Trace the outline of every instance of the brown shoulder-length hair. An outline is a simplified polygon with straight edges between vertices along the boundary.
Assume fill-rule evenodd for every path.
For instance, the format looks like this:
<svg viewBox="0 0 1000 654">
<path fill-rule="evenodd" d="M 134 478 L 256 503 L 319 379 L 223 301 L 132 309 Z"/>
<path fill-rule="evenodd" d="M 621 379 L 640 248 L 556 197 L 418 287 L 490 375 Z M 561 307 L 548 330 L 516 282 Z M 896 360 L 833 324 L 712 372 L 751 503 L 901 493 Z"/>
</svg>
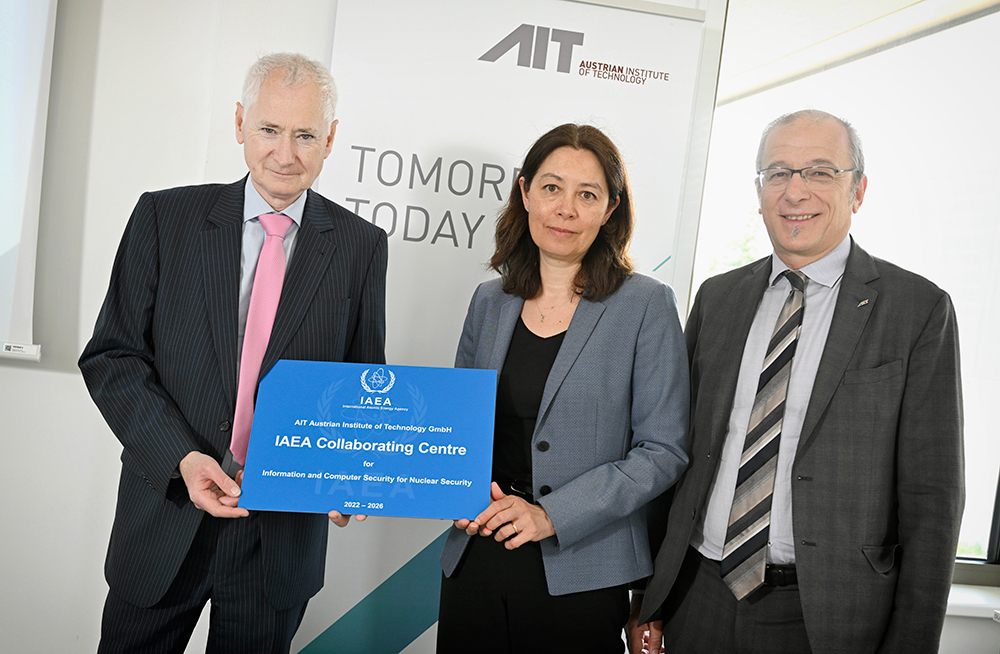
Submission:
<svg viewBox="0 0 1000 654">
<path fill-rule="evenodd" d="M 529 188 L 540 166 L 551 153 L 562 146 L 593 152 L 603 170 L 609 194 L 609 204 L 620 201 L 585 255 L 575 281 L 578 293 L 588 300 L 599 300 L 616 291 L 635 270 L 628 251 L 634 227 L 634 206 L 627 171 L 620 152 L 607 136 L 594 126 L 565 124 L 554 128 L 537 140 L 527 153 L 520 172 L 525 188 Z M 516 178 L 507 201 L 497 220 L 495 236 L 495 251 L 489 265 L 501 275 L 504 292 L 528 299 L 536 297 L 541 291 L 538 248 L 531 238 L 528 226 L 528 214 L 524 206 L 519 185 Z"/>
</svg>

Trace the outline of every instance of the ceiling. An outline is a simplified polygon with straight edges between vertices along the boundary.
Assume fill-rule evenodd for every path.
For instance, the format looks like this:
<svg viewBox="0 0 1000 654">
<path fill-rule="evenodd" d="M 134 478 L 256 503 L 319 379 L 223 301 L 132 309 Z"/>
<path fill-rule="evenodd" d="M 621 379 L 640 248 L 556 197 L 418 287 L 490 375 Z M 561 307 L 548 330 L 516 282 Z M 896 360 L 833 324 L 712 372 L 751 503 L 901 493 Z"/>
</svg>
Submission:
<svg viewBox="0 0 1000 654">
<path fill-rule="evenodd" d="M 729 0 L 722 58 L 720 80 L 724 81 L 773 63 L 783 58 L 834 38 L 920 2 L 911 0 Z"/>
<path fill-rule="evenodd" d="M 717 100 L 719 106 L 812 74 L 838 66 L 1000 10 L 1000 0 L 771 0 L 729 0 L 724 39 Z"/>
</svg>

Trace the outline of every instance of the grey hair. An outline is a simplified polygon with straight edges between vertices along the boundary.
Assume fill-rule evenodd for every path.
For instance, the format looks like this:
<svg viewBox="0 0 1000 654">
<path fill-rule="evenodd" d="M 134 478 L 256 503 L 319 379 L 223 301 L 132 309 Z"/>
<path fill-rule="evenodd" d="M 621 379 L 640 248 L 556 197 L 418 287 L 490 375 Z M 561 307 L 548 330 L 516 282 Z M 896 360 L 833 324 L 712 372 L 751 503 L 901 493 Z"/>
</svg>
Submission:
<svg viewBox="0 0 1000 654">
<path fill-rule="evenodd" d="M 812 109 L 806 109 L 783 115 L 773 121 L 764 129 L 759 144 L 756 160 L 756 170 L 760 170 L 764 164 L 763 160 L 765 145 L 768 137 L 775 128 L 792 124 L 800 120 L 809 120 L 816 122 L 831 119 L 840 124 L 846 131 L 848 137 L 849 153 L 854 171 L 851 193 L 854 194 L 864 175 L 864 157 L 861 140 L 855 128 L 846 120 L 823 111 Z"/>
<path fill-rule="evenodd" d="M 314 81 L 319 87 L 324 118 L 327 125 L 334 121 L 337 101 L 337 90 L 334 80 L 327 69 L 322 63 L 297 53 L 274 53 L 260 57 L 248 70 L 243 87 L 241 102 L 246 113 L 258 99 L 261 86 L 271 73 L 279 70 L 285 73 L 282 83 L 287 87 L 296 86 Z"/>
</svg>

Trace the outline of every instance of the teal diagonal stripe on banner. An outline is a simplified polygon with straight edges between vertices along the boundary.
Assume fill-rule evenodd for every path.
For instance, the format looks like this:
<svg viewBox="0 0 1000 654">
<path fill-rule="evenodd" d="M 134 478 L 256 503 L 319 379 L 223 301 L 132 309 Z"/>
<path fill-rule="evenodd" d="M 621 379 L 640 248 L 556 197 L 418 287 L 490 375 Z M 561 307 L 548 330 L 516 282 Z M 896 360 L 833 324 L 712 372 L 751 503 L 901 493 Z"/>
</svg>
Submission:
<svg viewBox="0 0 1000 654">
<path fill-rule="evenodd" d="M 314 640 L 301 650 L 299 654 L 398 654 L 434 624 L 438 619 L 438 613 L 441 573 L 439 559 L 448 532 L 445 531 Z M 385 627 L 391 620 L 391 628 Z"/>
</svg>

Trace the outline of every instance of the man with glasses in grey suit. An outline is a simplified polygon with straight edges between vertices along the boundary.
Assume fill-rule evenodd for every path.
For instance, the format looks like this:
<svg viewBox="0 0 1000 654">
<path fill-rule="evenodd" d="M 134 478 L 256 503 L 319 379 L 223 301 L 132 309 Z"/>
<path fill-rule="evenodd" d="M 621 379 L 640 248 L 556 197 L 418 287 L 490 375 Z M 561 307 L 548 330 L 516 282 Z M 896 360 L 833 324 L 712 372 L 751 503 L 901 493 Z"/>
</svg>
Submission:
<svg viewBox="0 0 1000 654">
<path fill-rule="evenodd" d="M 686 326 L 692 388 L 692 462 L 674 490 L 663 541 L 644 594 L 634 597 L 629 647 L 654 651 L 672 652 L 725 654 L 731 652 L 844 654 L 936 652 L 943 624 L 964 501 L 963 421 L 956 318 L 949 296 L 927 280 L 868 254 L 849 235 L 852 216 L 861 207 L 867 184 L 860 141 L 851 124 L 821 111 L 805 110 L 779 118 L 764 131 L 757 157 L 759 209 L 774 249 L 773 255 L 703 283 Z"/>
</svg>

